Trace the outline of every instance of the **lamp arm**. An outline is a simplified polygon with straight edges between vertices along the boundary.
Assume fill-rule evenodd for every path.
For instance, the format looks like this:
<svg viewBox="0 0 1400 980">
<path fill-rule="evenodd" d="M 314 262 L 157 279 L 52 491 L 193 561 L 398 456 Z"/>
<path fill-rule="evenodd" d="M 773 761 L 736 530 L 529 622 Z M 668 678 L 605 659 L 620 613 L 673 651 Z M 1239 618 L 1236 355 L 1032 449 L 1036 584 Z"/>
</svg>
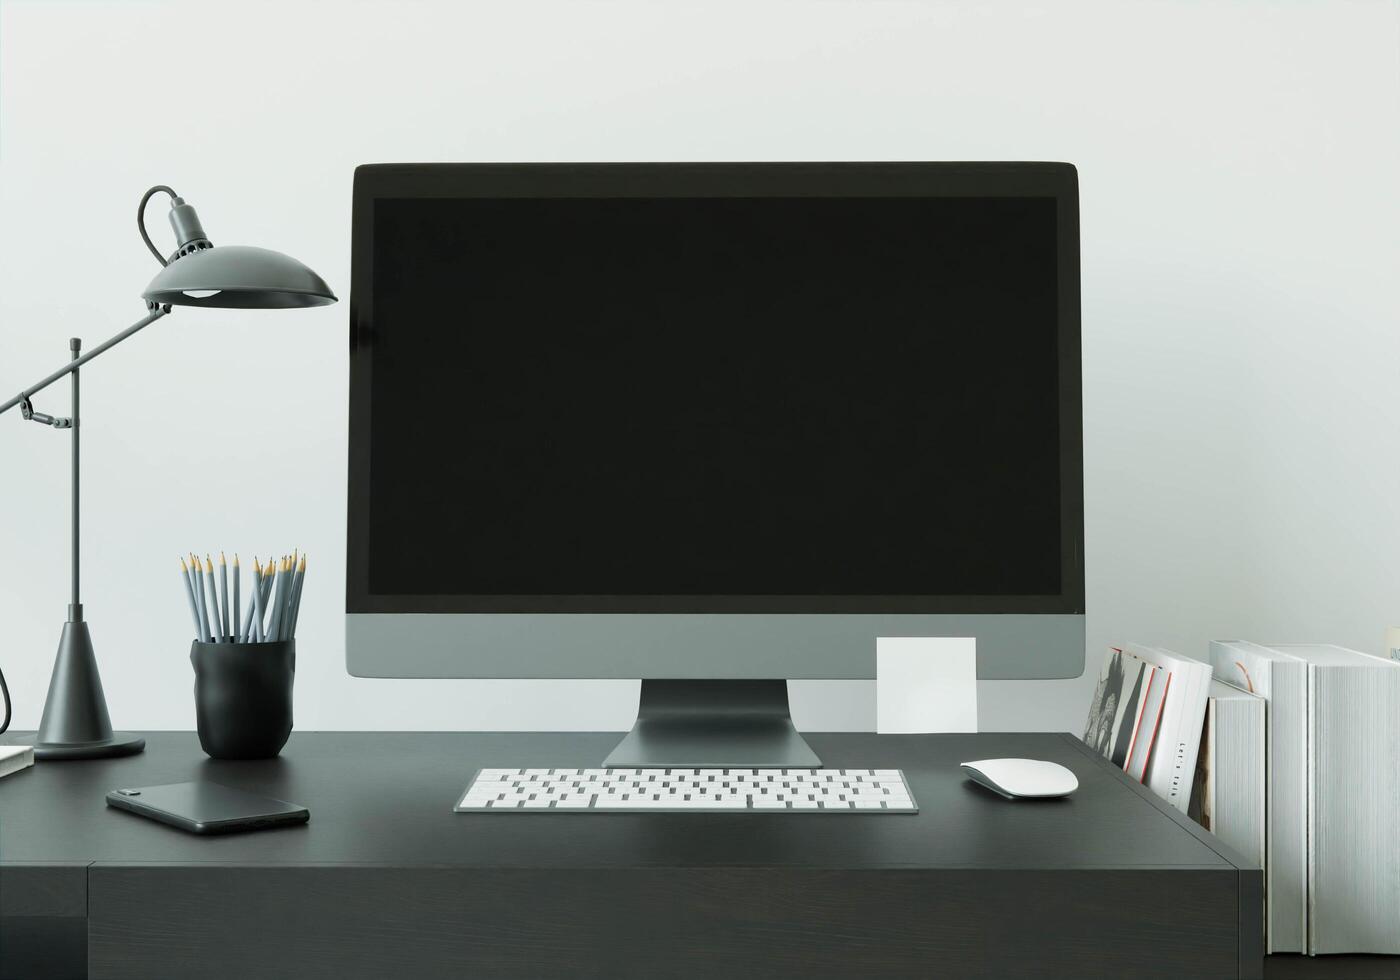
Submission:
<svg viewBox="0 0 1400 980">
<path fill-rule="evenodd" d="M 167 304 L 152 309 L 148 315 L 106 341 L 102 343 L 7 401 L 0 405 L 0 415 L 21 403 L 25 403 L 37 392 L 47 387 L 54 382 L 70 374 L 115 345 L 128 338 L 150 324 L 171 312 L 171 306 Z"/>
</svg>

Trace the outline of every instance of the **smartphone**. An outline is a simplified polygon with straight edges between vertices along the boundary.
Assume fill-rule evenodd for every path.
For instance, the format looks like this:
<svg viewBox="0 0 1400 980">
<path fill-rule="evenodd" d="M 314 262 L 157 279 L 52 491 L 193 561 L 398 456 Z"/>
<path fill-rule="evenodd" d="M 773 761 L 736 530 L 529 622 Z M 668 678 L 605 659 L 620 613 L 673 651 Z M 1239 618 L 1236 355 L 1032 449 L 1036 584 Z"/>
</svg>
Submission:
<svg viewBox="0 0 1400 980">
<path fill-rule="evenodd" d="M 106 795 L 107 806 L 125 810 L 192 833 L 204 835 L 230 833 L 306 823 L 311 815 L 305 807 L 211 782 L 188 782 L 174 784 L 114 790 Z"/>
</svg>

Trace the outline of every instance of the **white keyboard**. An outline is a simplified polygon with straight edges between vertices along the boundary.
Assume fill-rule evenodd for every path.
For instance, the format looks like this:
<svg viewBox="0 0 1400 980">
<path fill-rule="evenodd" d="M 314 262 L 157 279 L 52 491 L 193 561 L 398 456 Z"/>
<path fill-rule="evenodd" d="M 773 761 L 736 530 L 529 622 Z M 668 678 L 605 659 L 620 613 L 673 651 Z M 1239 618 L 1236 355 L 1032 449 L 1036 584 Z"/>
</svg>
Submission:
<svg viewBox="0 0 1400 980">
<path fill-rule="evenodd" d="M 697 812 L 702 811 L 852 813 L 915 813 L 919 811 L 901 771 L 881 769 L 655 769 L 484 769 L 479 771 L 455 808 L 456 812 L 534 811 L 563 812 Z"/>
</svg>

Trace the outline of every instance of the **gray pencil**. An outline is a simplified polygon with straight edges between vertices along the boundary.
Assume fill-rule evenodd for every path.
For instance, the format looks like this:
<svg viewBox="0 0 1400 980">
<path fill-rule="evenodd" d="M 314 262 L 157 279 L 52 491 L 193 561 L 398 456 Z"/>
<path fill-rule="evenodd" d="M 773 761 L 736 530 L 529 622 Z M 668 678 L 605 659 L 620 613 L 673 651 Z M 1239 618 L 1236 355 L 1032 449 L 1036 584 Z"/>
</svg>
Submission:
<svg viewBox="0 0 1400 980">
<path fill-rule="evenodd" d="M 191 554 L 192 570 L 192 575 L 195 585 L 198 609 L 201 622 L 201 642 L 211 642 L 211 637 L 204 592 L 204 580 L 198 557 Z"/>
<path fill-rule="evenodd" d="M 255 556 L 252 586 L 253 623 L 250 638 L 250 642 L 263 642 L 263 629 L 264 591 L 262 585 L 263 578 L 261 566 Z"/>
<path fill-rule="evenodd" d="M 294 548 L 293 553 L 287 565 L 286 571 L 288 576 L 285 589 L 281 628 L 281 639 L 291 639 L 291 614 L 296 582 L 296 573 L 298 566 L 298 550 Z"/>
<path fill-rule="evenodd" d="M 250 599 L 244 615 L 240 637 L 243 642 L 254 642 L 252 631 L 259 590 L 259 584 L 257 572 L 257 560 L 255 556 L 254 565 L 254 570 L 250 575 Z"/>
<path fill-rule="evenodd" d="M 294 591 L 295 581 L 296 557 L 289 558 L 286 570 L 286 582 L 284 588 L 282 617 L 280 635 L 283 640 L 290 639 L 291 611 L 292 596 Z"/>
<path fill-rule="evenodd" d="M 216 598 L 213 593 L 212 569 L 205 560 L 200 560 L 197 574 L 200 584 L 200 595 L 205 603 L 204 613 L 207 638 L 209 642 L 218 642 L 218 627 L 216 609 Z"/>
<path fill-rule="evenodd" d="M 289 558 L 284 571 L 284 580 L 281 598 L 281 609 L 279 627 L 279 640 L 289 639 L 290 619 L 290 600 L 294 584 L 294 566 Z"/>
<path fill-rule="evenodd" d="M 208 614 L 211 631 L 215 632 L 214 643 L 222 642 L 222 636 L 219 632 L 220 626 L 220 619 L 217 593 L 213 568 L 212 558 L 207 555 L 203 564 L 206 580 L 205 600 L 208 606 Z"/>
<path fill-rule="evenodd" d="M 193 596 L 195 590 L 193 570 L 192 566 L 193 556 L 189 556 L 191 560 L 188 564 L 182 557 L 181 560 L 182 571 L 186 578 L 186 584 Z M 199 624 L 196 621 L 196 634 L 200 636 L 201 632 Z M 196 611 L 196 620 L 197 618 L 197 608 Z"/>
<path fill-rule="evenodd" d="M 275 602 L 276 588 L 276 561 L 271 559 L 264 567 L 264 611 L 265 619 L 263 627 L 263 637 L 265 642 L 273 642 L 277 639 L 274 629 L 274 625 L 276 614 Z"/>
<path fill-rule="evenodd" d="M 194 594 L 188 568 L 184 559 L 180 559 L 183 583 L 185 587 L 189 608 L 193 619 L 196 636 L 202 640 L 202 632 L 199 617 L 195 605 Z"/>
<path fill-rule="evenodd" d="M 270 560 L 261 567 L 259 584 L 260 604 L 257 615 L 258 621 L 258 631 L 260 642 L 266 642 L 272 639 L 268 633 L 271 611 L 271 589 L 273 577 L 273 560 Z"/>
<path fill-rule="evenodd" d="M 267 603 L 267 592 L 265 567 L 258 562 L 257 569 L 257 575 L 254 581 L 254 596 L 256 604 L 256 610 L 254 616 L 254 630 L 255 642 L 263 642 L 265 638 L 265 622 Z"/>
<path fill-rule="evenodd" d="M 287 639 L 295 639 L 295 633 L 306 569 L 306 557 L 302 555 L 293 583 L 293 587 L 290 599 L 290 614 L 287 635 Z"/>
<path fill-rule="evenodd" d="M 219 567 L 219 591 L 221 636 L 225 638 L 231 638 L 229 618 L 229 602 L 227 564 L 225 555 L 221 552 Z"/>
<path fill-rule="evenodd" d="M 238 556 L 236 552 L 233 567 L 232 604 L 232 610 L 230 618 L 232 629 L 236 631 L 239 629 L 240 611 L 240 587 L 241 571 Z M 242 642 L 242 636 L 238 633 L 235 637 L 235 642 Z"/>
<path fill-rule="evenodd" d="M 268 629 L 269 640 L 276 641 L 282 639 L 281 630 L 283 615 L 283 602 L 286 584 L 285 565 L 285 557 L 278 562 L 273 585 L 271 608 L 271 616 Z"/>
</svg>

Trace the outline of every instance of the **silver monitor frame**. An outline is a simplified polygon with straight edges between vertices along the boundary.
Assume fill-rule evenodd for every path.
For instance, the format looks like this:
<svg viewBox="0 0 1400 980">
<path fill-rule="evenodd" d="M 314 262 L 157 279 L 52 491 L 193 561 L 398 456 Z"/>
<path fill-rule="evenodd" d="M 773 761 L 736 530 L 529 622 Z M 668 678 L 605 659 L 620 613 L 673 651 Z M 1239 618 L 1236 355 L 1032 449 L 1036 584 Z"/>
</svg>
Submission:
<svg viewBox="0 0 1400 980">
<path fill-rule="evenodd" d="M 976 637 L 979 679 L 1059 679 L 1077 677 L 1083 672 L 1085 634 L 1083 614 L 890 615 L 636 614 L 349 613 L 345 619 L 348 673 L 358 677 L 452 678 L 869 679 L 875 676 L 875 638 L 905 636 Z"/>
</svg>

